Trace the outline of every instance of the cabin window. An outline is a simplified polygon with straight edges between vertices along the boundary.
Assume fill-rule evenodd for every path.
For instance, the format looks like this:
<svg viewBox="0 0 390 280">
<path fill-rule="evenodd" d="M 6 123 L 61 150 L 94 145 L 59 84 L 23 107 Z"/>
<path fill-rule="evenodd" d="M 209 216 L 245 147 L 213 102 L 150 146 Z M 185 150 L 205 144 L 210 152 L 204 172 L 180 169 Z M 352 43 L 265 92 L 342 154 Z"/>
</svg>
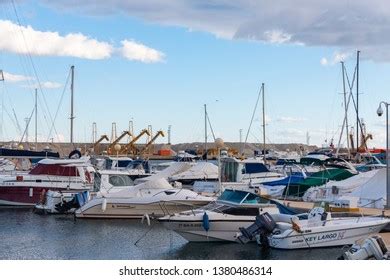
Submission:
<svg viewBox="0 0 390 280">
<path fill-rule="evenodd" d="M 252 193 L 249 193 L 248 195 L 243 202 L 243 203 L 252 204 L 264 204 L 269 203 L 269 200 L 268 200 L 257 195 Z"/>
<path fill-rule="evenodd" d="M 247 174 L 258 173 L 267 172 L 269 171 L 265 165 L 261 163 L 246 163 L 245 166 L 245 173 Z"/>
<path fill-rule="evenodd" d="M 223 201 L 227 201 L 235 203 L 239 203 L 244 199 L 248 192 L 227 190 L 228 191 L 224 191 L 220 197 L 217 199 Z"/>
<path fill-rule="evenodd" d="M 100 174 L 96 172 L 95 174 L 94 172 L 94 191 L 96 192 L 100 190 L 101 182 L 101 176 Z"/>
<path fill-rule="evenodd" d="M 237 182 L 237 173 L 239 164 L 236 162 L 232 162 L 226 161 L 225 163 L 224 161 L 221 167 L 221 181 L 224 182 Z"/>
<path fill-rule="evenodd" d="M 132 160 L 118 160 L 117 165 L 116 163 L 117 167 L 122 168 L 126 168 L 131 164 Z"/>
<path fill-rule="evenodd" d="M 79 176 L 79 172 L 75 166 L 70 166 L 55 164 L 39 164 L 33 168 L 30 172 L 29 174 L 36 175 L 45 175 L 64 176 Z"/>
<path fill-rule="evenodd" d="M 259 215 L 259 208 L 229 208 L 222 211 L 225 215 L 226 214 L 238 216 L 255 216 Z"/>
<path fill-rule="evenodd" d="M 132 180 L 129 176 L 125 175 L 110 175 L 109 178 L 109 183 L 114 186 L 129 186 L 133 185 L 133 181 Z"/>
</svg>

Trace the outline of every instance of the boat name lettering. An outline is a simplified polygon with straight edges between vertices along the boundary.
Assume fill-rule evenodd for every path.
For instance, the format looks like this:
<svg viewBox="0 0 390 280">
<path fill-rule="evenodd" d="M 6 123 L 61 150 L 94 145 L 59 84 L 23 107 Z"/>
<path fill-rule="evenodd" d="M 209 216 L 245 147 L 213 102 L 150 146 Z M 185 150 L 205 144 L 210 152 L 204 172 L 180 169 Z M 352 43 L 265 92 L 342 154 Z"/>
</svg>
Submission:
<svg viewBox="0 0 390 280">
<path fill-rule="evenodd" d="M 196 227 L 201 227 L 201 224 L 187 224 L 189 223 L 181 224 L 181 223 L 177 226 L 179 226 L 179 228 Z"/>
</svg>

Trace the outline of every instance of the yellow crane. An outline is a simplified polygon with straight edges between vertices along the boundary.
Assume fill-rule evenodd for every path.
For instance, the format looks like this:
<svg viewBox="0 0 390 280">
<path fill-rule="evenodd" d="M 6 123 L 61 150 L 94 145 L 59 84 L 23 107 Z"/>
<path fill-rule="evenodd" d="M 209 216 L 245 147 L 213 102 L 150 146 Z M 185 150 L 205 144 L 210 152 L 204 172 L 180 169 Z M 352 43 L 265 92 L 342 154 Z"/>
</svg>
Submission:
<svg viewBox="0 0 390 280">
<path fill-rule="evenodd" d="M 98 145 L 104 140 L 109 141 L 109 139 L 107 135 L 102 135 L 94 144 L 92 148 L 94 153 L 95 153 L 95 150 Z"/>
<path fill-rule="evenodd" d="M 158 131 L 154 137 L 150 140 L 140 152 L 139 154 L 141 155 L 146 151 L 149 149 L 149 148 L 155 141 L 159 136 L 165 137 L 165 136 L 164 132 L 160 130 L 161 131 Z"/>
<path fill-rule="evenodd" d="M 121 154 L 128 154 L 130 153 L 135 154 L 137 153 L 137 149 L 134 144 L 145 134 L 146 134 L 149 136 L 150 136 L 150 132 L 146 129 L 145 129 L 141 131 L 141 133 L 134 137 L 129 143 L 125 145 L 121 151 Z"/>
<path fill-rule="evenodd" d="M 113 149 L 116 144 L 119 143 L 127 134 L 129 137 L 133 137 L 133 136 L 130 131 L 123 131 L 122 134 L 109 145 L 107 150 L 110 155 L 113 153 Z"/>
</svg>

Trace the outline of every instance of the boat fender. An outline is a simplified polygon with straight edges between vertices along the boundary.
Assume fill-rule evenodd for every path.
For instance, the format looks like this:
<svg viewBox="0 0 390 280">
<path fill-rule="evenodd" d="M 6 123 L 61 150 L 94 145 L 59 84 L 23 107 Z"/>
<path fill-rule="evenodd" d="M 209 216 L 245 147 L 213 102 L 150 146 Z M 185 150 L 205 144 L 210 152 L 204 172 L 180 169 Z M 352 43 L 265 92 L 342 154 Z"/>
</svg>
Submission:
<svg viewBox="0 0 390 280">
<path fill-rule="evenodd" d="M 205 212 L 203 216 L 202 223 L 202 225 L 205 231 L 208 232 L 208 231 L 210 227 L 209 218 L 206 212 Z"/>
<path fill-rule="evenodd" d="M 105 212 L 107 207 L 107 200 L 104 198 L 102 202 L 102 211 Z"/>
<path fill-rule="evenodd" d="M 40 200 L 39 204 L 44 205 L 46 204 L 46 191 L 47 190 L 43 189 L 40 195 Z"/>
<path fill-rule="evenodd" d="M 150 226 L 151 225 L 150 220 L 150 218 L 148 214 L 146 213 L 145 213 L 142 218 L 141 223 L 143 224 L 145 219 L 146 219 L 147 225 Z"/>
</svg>

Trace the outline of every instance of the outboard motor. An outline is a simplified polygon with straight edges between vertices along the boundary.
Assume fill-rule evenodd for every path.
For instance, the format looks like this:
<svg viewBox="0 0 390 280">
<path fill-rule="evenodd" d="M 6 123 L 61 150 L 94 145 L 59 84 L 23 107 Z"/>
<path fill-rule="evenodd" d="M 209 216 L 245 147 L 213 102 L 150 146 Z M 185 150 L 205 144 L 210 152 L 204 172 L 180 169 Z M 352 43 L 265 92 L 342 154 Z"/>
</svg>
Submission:
<svg viewBox="0 0 390 280">
<path fill-rule="evenodd" d="M 89 199 L 89 192 L 87 191 L 86 191 L 79 193 L 75 194 L 72 200 L 68 201 L 64 201 L 59 203 L 55 205 L 55 210 L 56 208 L 57 212 L 62 214 L 69 213 L 69 211 L 73 209 L 77 209 L 84 205 Z"/>
<path fill-rule="evenodd" d="M 241 242 L 239 243 L 245 244 L 254 239 L 252 238 L 259 236 L 260 240 L 260 243 L 264 246 L 268 246 L 268 240 L 267 236 L 271 233 L 272 233 L 276 226 L 276 223 L 270 214 L 266 212 L 256 217 L 254 224 L 253 224 L 247 228 L 244 228 L 240 227 L 239 229 L 241 233 L 241 235 L 237 236 L 237 239 Z"/>
<path fill-rule="evenodd" d="M 373 236 L 366 239 L 362 245 L 354 245 L 339 258 L 343 260 L 365 260 L 373 258 L 379 260 L 390 259 L 390 253 L 385 244 L 381 236 Z"/>
</svg>

